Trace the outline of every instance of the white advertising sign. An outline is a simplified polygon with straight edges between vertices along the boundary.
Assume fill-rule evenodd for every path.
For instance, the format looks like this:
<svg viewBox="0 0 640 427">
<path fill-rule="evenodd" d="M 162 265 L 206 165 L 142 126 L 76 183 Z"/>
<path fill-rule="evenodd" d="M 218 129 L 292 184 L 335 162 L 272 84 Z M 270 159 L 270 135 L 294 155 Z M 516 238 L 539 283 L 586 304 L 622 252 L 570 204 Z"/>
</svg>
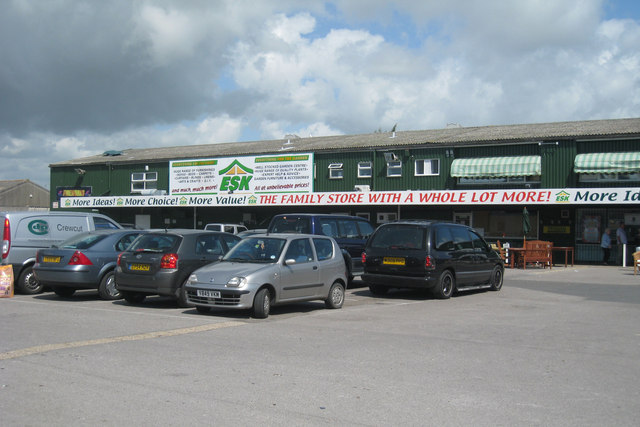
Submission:
<svg viewBox="0 0 640 427">
<path fill-rule="evenodd" d="M 233 194 L 223 193 L 208 195 L 132 196 L 88 197 L 62 197 L 60 205 L 64 208 L 136 207 L 250 206 L 354 206 L 377 205 L 422 205 L 426 206 L 487 205 L 577 205 L 640 204 L 640 188 L 596 188 L 594 189 L 535 189 L 428 191 L 382 191 L 360 192 L 321 192 L 301 194 L 295 194 L 280 192 L 272 194 L 252 192 Z"/>
<path fill-rule="evenodd" d="M 258 194 L 279 193 L 309 193 L 313 191 L 313 153 L 296 153 L 224 158 L 181 160 L 170 162 L 169 175 L 169 194 L 174 195 Z"/>
</svg>

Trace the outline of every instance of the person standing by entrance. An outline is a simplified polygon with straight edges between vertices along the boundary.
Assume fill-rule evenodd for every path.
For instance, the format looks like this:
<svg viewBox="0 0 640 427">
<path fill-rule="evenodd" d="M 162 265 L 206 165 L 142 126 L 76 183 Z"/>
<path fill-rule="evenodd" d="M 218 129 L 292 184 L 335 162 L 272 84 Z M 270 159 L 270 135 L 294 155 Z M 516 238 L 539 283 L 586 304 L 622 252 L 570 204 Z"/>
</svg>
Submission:
<svg viewBox="0 0 640 427">
<path fill-rule="evenodd" d="M 621 221 L 618 228 L 616 231 L 616 236 L 618 248 L 618 254 L 617 258 L 619 263 L 622 265 L 623 257 L 626 256 L 623 245 L 625 245 L 628 243 L 627 239 L 627 235 L 625 229 L 625 223 Z"/>
<path fill-rule="evenodd" d="M 611 240 L 610 233 L 612 231 L 608 228 L 606 228 L 602 236 L 601 241 L 601 247 L 603 251 L 603 263 L 604 265 L 608 265 L 609 261 L 611 245 Z"/>
</svg>

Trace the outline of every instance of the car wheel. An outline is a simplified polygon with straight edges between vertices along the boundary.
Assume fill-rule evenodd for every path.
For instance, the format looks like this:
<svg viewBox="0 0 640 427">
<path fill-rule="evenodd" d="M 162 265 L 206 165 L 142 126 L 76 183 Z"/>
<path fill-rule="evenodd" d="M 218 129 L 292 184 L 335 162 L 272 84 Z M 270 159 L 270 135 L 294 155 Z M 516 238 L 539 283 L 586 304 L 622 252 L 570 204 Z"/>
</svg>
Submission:
<svg viewBox="0 0 640 427">
<path fill-rule="evenodd" d="M 267 288 L 262 288 L 256 293 L 253 304 L 253 313 L 254 317 L 259 318 L 266 318 L 269 316 L 271 303 L 271 294 Z"/>
<path fill-rule="evenodd" d="M 99 296 L 104 300 L 116 300 L 122 298 L 121 292 L 117 290 L 115 282 L 115 275 L 114 271 L 110 271 L 103 277 L 99 285 L 98 290 Z"/>
<path fill-rule="evenodd" d="M 490 289 L 493 291 L 498 291 L 502 288 L 504 276 L 503 275 L 504 270 L 499 266 L 496 266 L 493 271 L 491 275 L 490 283 L 491 285 Z"/>
<path fill-rule="evenodd" d="M 380 296 L 380 295 L 384 295 L 388 292 L 388 288 L 384 286 L 380 285 L 372 284 L 373 285 L 369 285 L 369 289 L 372 294 Z"/>
<path fill-rule="evenodd" d="M 186 293 L 185 286 L 188 280 L 187 278 L 178 290 L 178 294 L 177 303 L 180 308 L 184 308 L 193 307 L 194 305 L 188 302 Z"/>
<path fill-rule="evenodd" d="M 332 309 L 338 309 L 342 307 L 344 302 L 345 296 L 345 290 L 342 284 L 336 281 L 334 282 L 329 291 L 328 297 L 325 301 L 325 307 Z"/>
<path fill-rule="evenodd" d="M 53 289 L 54 293 L 60 297 L 64 298 L 68 298 L 72 296 L 75 292 L 76 291 L 74 288 L 64 287 L 54 287 Z"/>
<path fill-rule="evenodd" d="M 202 314 L 206 314 L 210 312 L 210 307 L 204 306 L 197 306 L 195 307 L 197 311 L 197 312 Z"/>
<path fill-rule="evenodd" d="M 445 270 L 440 276 L 439 280 L 434 291 L 435 296 L 440 299 L 446 299 L 450 298 L 452 294 L 455 287 L 455 280 L 452 273 L 448 270 Z"/>
<path fill-rule="evenodd" d="M 38 294 L 43 291 L 44 285 L 40 284 L 36 279 L 34 274 L 32 266 L 27 266 L 20 275 L 18 282 L 16 284 L 16 290 L 24 294 Z"/>
<path fill-rule="evenodd" d="M 121 295 L 125 300 L 126 301 L 131 304 L 138 304 L 142 303 L 145 299 L 146 295 L 140 293 L 128 291 L 121 291 Z"/>
</svg>

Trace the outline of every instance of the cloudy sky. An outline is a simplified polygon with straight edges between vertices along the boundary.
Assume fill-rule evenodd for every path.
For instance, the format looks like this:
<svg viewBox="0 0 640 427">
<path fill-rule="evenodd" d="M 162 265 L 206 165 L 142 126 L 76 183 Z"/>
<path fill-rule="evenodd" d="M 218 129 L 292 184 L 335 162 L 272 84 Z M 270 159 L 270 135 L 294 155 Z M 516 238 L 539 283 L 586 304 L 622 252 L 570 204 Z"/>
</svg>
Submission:
<svg viewBox="0 0 640 427">
<path fill-rule="evenodd" d="M 640 3 L 636 0 L 451 0 L 445 1 L 321 0 L 0 0 L 0 179 L 29 179 L 49 189 L 49 164 L 118 149 L 186 145 L 283 138 L 286 133 L 303 137 L 388 131 L 397 122 L 397 130 L 441 129 L 450 123 L 471 126 L 635 117 L 640 117 Z"/>
</svg>

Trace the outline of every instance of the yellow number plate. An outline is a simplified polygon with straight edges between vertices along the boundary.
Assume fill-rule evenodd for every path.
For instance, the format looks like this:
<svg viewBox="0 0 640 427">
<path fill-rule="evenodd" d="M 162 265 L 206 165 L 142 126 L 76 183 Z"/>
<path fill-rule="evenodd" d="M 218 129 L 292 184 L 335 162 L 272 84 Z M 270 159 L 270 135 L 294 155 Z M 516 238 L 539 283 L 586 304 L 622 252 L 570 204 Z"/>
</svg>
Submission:
<svg viewBox="0 0 640 427">
<path fill-rule="evenodd" d="M 148 264 L 130 264 L 129 268 L 130 270 L 141 271 L 149 271 L 150 269 L 150 265 Z"/>
<path fill-rule="evenodd" d="M 50 263 L 59 263 L 61 259 L 61 257 L 49 256 L 44 256 L 43 258 L 43 262 Z"/>
<path fill-rule="evenodd" d="M 383 264 L 388 265 L 399 265 L 404 266 L 405 264 L 405 258 L 395 257 L 384 257 L 383 260 Z"/>
</svg>

